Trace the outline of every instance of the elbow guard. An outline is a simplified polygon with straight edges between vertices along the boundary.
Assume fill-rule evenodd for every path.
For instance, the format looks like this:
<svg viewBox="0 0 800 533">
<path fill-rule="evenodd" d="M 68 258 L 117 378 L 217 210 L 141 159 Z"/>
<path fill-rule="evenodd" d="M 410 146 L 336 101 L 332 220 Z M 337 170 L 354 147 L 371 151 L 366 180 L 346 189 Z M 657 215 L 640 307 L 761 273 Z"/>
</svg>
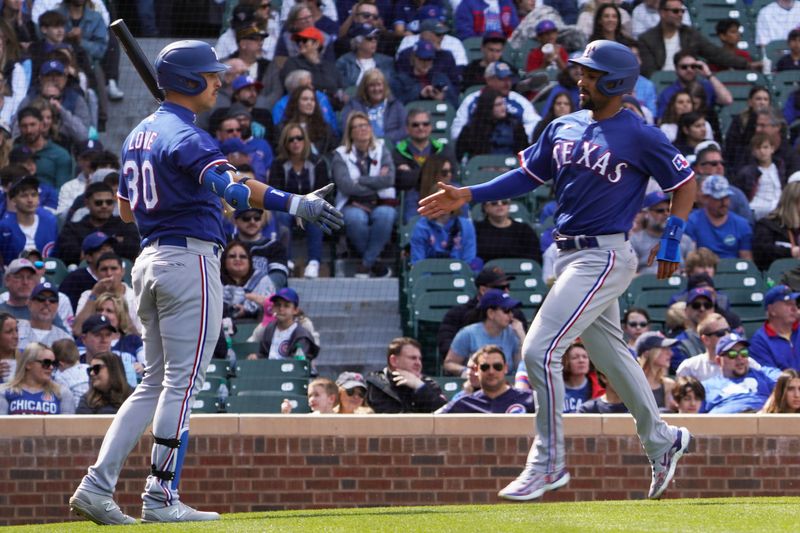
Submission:
<svg viewBox="0 0 800 533">
<path fill-rule="evenodd" d="M 203 177 L 203 185 L 207 189 L 226 201 L 229 205 L 235 209 L 244 209 L 249 207 L 250 189 L 242 183 L 234 182 L 232 173 L 237 172 L 236 168 L 229 163 L 225 162 L 210 168 L 206 172 Z"/>
</svg>

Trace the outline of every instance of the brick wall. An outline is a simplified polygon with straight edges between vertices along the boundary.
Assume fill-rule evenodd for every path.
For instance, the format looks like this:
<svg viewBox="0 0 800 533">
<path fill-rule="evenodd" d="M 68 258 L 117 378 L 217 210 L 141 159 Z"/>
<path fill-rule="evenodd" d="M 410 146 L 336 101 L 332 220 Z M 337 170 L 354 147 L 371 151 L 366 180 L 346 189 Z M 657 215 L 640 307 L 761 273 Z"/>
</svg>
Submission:
<svg viewBox="0 0 800 533">
<path fill-rule="evenodd" d="M 193 433 L 181 484 L 182 498 L 191 505 L 226 513 L 298 508 L 473 503 L 496 503 L 496 491 L 518 474 L 529 448 L 531 416 L 495 416 L 488 425 L 485 416 L 461 416 L 285 417 L 204 415 L 193 417 Z M 678 417 L 672 422 L 688 426 L 697 436 L 694 452 L 681 461 L 675 485 L 668 497 L 800 495 L 800 416 L 750 416 L 744 417 Z M 0 417 L 0 525 L 69 520 L 67 500 L 88 465 L 93 461 L 111 417 Z M 573 479 L 566 489 L 546 495 L 545 501 L 643 498 L 649 485 L 650 470 L 628 415 L 565 417 L 569 468 Z M 123 510 L 137 517 L 143 480 L 148 470 L 150 439 L 145 437 L 133 451 L 121 476 L 116 497 Z"/>
</svg>

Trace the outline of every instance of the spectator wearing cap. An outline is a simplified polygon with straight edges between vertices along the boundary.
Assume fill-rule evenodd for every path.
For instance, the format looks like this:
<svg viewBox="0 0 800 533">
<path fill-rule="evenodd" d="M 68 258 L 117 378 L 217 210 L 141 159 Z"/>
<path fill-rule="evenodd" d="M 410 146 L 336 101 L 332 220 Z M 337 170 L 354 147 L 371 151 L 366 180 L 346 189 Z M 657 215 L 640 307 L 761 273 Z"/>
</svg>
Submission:
<svg viewBox="0 0 800 533">
<path fill-rule="evenodd" d="M 477 290 L 477 295 L 463 304 L 458 304 L 447 311 L 440 324 L 437 334 L 437 343 L 439 355 L 442 359 L 446 356 L 457 333 L 463 328 L 471 324 L 481 321 L 481 311 L 479 307 L 480 299 L 491 289 L 499 289 L 507 293 L 511 282 L 516 277 L 508 275 L 499 267 L 484 267 L 474 280 Z M 521 307 L 514 307 L 512 311 L 515 319 L 521 322 L 523 330 L 527 330 L 527 322 Z"/>
<path fill-rule="evenodd" d="M 102 294 L 109 293 L 125 301 L 128 310 L 129 321 L 135 331 L 143 331 L 142 325 L 137 312 L 138 306 L 133 289 L 122 280 L 125 274 L 125 268 L 121 257 L 112 253 L 99 256 L 93 268 L 99 278 L 91 289 L 83 292 L 79 298 L 78 304 L 75 309 L 76 313 L 72 326 L 73 334 L 78 335 L 81 330 L 82 323 L 94 312 L 94 303 Z"/>
<path fill-rule="evenodd" d="M 510 258 L 526 258 L 541 264 L 542 256 L 539 239 L 536 233 L 528 224 L 514 220 L 510 215 L 511 200 L 501 200 L 484 202 L 481 207 L 484 218 L 475 223 L 475 228 L 477 244 L 477 256 L 487 263 L 495 259 Z"/>
<path fill-rule="evenodd" d="M 366 399 L 367 393 L 367 384 L 365 379 L 362 374 L 354 372 L 343 372 L 337 377 L 336 384 L 339 389 L 338 404 L 334 411 L 340 414 L 374 414 L 374 410 L 369 406 Z"/>
<path fill-rule="evenodd" d="M 341 56 L 349 47 L 349 41 L 348 37 L 353 27 L 362 24 L 368 24 L 378 27 L 384 37 L 383 42 L 392 42 L 391 49 L 396 45 L 396 36 L 386 26 L 385 22 L 392 23 L 393 0 L 340 0 L 335 2 L 340 24 L 338 34 L 336 55 Z"/>
<path fill-rule="evenodd" d="M 269 144 L 263 139 L 254 138 L 251 133 L 252 117 L 245 107 L 239 104 L 234 104 L 228 110 L 226 117 L 220 121 L 216 135 L 221 151 L 226 155 L 233 153 L 242 154 L 247 157 L 229 157 L 230 162 L 237 167 L 244 164 L 250 165 L 256 178 L 266 184 L 267 172 L 273 160 L 273 151 Z M 243 140 L 243 133 L 246 129 L 248 133 L 248 141 Z"/>
<path fill-rule="evenodd" d="M 487 345 L 476 351 L 477 376 L 480 384 L 480 389 L 455 401 L 448 404 L 436 413 L 474 413 L 515 414 L 534 413 L 535 409 L 532 390 L 519 390 L 511 387 L 505 379 L 508 372 L 508 364 L 501 348 L 495 345 Z"/>
<path fill-rule="evenodd" d="M 252 138 L 265 139 L 272 144 L 276 139 L 276 134 L 273 127 L 274 121 L 271 113 L 268 109 L 258 106 L 258 97 L 263 87 L 262 83 L 249 76 L 237 76 L 232 83 L 232 94 L 231 101 L 233 109 L 229 110 L 229 114 L 241 115 L 240 106 L 249 116 L 250 123 L 247 130 L 242 132 L 244 139 L 248 141 Z"/>
<path fill-rule="evenodd" d="M 11 185 L 8 196 L 15 211 L 7 213 L 0 222 L 0 255 L 6 262 L 18 257 L 26 248 L 35 248 L 42 251 L 45 256 L 49 256 L 58 237 L 58 225 L 56 217 L 48 210 L 40 207 L 39 182 L 34 176 L 24 176 Z"/>
<path fill-rule="evenodd" d="M 540 0 L 534 0 L 530 5 L 530 11 L 523 18 L 508 40 L 508 44 L 513 50 L 518 50 L 530 39 L 536 39 L 536 26 L 543 20 L 550 20 L 554 22 L 559 30 L 565 29 L 565 24 L 558 10 Z M 518 11 L 521 17 L 523 15 Z M 581 36 L 582 41 L 585 39 Z"/>
<path fill-rule="evenodd" d="M 72 335 L 65 330 L 53 324 L 57 314 L 59 299 L 58 287 L 49 282 L 39 284 L 34 288 L 28 301 L 29 319 L 20 319 L 18 323 L 19 347 L 23 351 L 31 342 L 36 342 L 50 346 L 56 341 L 63 339 L 71 339 Z"/>
<path fill-rule="evenodd" d="M 236 51 L 236 31 L 243 27 L 255 24 L 260 31 L 268 34 L 262 45 L 262 57 L 268 60 L 273 60 L 280 30 L 280 23 L 277 12 L 273 11 L 269 0 L 242 0 L 233 9 L 229 26 L 219 37 L 214 47 L 220 57 L 228 57 Z"/>
<path fill-rule="evenodd" d="M 481 0 L 462 0 L 454 12 L 455 26 L 455 32 L 459 39 L 465 39 L 476 36 L 480 36 L 487 32 L 501 32 L 509 38 L 519 23 L 519 20 L 514 2 L 510 0 L 499 0 L 495 2 L 488 3 Z"/>
<path fill-rule="evenodd" d="M 710 175 L 726 176 L 726 163 L 720 146 L 713 139 L 699 144 L 695 149 L 695 158 L 693 166 L 698 184 L 696 205 L 702 205 L 702 182 Z M 731 203 L 730 208 L 732 212 L 746 219 L 751 226 L 756 222 L 746 196 L 743 191 L 734 185 L 730 185 L 731 197 Z"/>
<path fill-rule="evenodd" d="M 85 263 L 85 266 L 77 268 L 68 274 L 62 281 L 60 285 L 60 291 L 68 296 L 73 309 L 77 308 L 81 294 L 87 290 L 91 290 L 97 281 L 97 275 L 94 269 L 97 259 L 103 255 L 114 252 L 113 244 L 115 240 L 109 235 L 99 231 L 91 233 L 84 238 L 81 244 L 81 264 Z"/>
<path fill-rule="evenodd" d="M 789 368 L 800 371 L 800 329 L 798 321 L 799 316 L 797 299 L 800 298 L 800 293 L 793 291 L 788 285 L 776 285 L 767 292 L 764 298 L 764 303 L 766 314 L 766 322 L 752 335 L 750 348 L 753 359 L 763 365 L 784 370 Z"/>
<path fill-rule="evenodd" d="M 270 65 L 270 61 L 263 57 L 262 47 L 267 34 L 254 24 L 241 27 L 236 31 L 236 40 L 237 50 L 225 59 L 237 58 L 243 61 L 247 70 L 246 74 L 258 80 L 263 80 Z"/>
<path fill-rule="evenodd" d="M 79 349 L 81 360 L 90 362 L 105 353 L 112 352 L 111 347 L 119 335 L 118 330 L 105 315 L 97 313 L 89 316 L 81 325 L 79 338 L 81 342 Z M 122 363 L 126 380 L 131 388 L 136 387 L 137 383 L 136 371 L 134 367 L 135 360 L 129 353 L 115 353 Z"/>
<path fill-rule="evenodd" d="M 789 31 L 787 38 L 789 53 L 783 55 L 776 64 L 775 69 L 778 72 L 789 70 L 800 70 L 800 26 L 799 26 Z M 788 119 L 787 117 L 787 122 L 792 123 Z"/>
<path fill-rule="evenodd" d="M 419 40 L 425 40 L 432 43 L 437 52 L 437 63 L 443 63 L 449 76 L 459 81 L 460 71 L 469 64 L 466 51 L 461 40 L 451 34 L 442 11 L 438 8 L 434 9 L 430 6 L 423 6 L 420 10 L 416 27 L 417 34 L 404 37 L 397 48 L 396 57 L 398 62 L 397 71 L 408 63 L 408 49 L 412 49 Z M 452 57 L 441 54 L 447 51 Z"/>
<path fill-rule="evenodd" d="M 408 66 L 403 65 L 398 59 L 398 74 L 394 81 L 393 92 L 406 104 L 415 100 L 424 100 L 445 101 L 454 107 L 458 101 L 458 81 L 454 82 L 447 74 L 445 64 L 441 59 L 446 54 L 438 54 L 433 44 L 429 41 L 421 39 L 402 57 L 408 57 L 409 61 Z"/>
<path fill-rule="evenodd" d="M 529 138 L 523 126 L 521 119 L 508 113 L 505 97 L 501 93 L 487 86 L 481 91 L 474 110 L 467 123 L 461 131 L 456 143 L 456 155 L 459 160 L 468 159 L 478 155 L 489 154 L 514 156 L 527 147 Z"/>
<path fill-rule="evenodd" d="M 753 253 L 755 265 L 761 270 L 767 270 L 772 262 L 778 259 L 787 258 L 800 259 L 800 208 L 800 182 L 791 182 L 786 185 L 781 193 L 777 208 L 765 217 L 758 220 L 755 225 L 753 243 Z"/>
<path fill-rule="evenodd" d="M 74 119 L 86 125 L 98 125 L 99 121 L 106 119 L 105 109 L 98 110 L 96 100 L 92 104 L 91 110 L 89 99 L 80 85 L 78 73 L 73 71 L 66 59 L 57 54 L 56 59 L 50 59 L 44 62 L 40 69 L 37 84 L 28 98 L 35 98 L 37 91 L 40 96 L 44 91 L 44 87 L 51 84 L 56 86 L 60 90 L 59 111 L 63 109 L 68 111 Z M 21 108 L 27 106 L 30 99 L 20 103 Z"/>
<path fill-rule="evenodd" d="M 358 85 L 354 98 L 350 99 L 341 112 L 342 127 L 351 112 L 358 111 L 365 113 L 369 117 L 375 136 L 384 140 L 388 145 L 392 145 L 402 139 L 405 135 L 406 107 L 392 93 L 389 85 L 389 81 L 380 69 L 374 68 L 365 72 Z"/>
<path fill-rule="evenodd" d="M 750 366 L 750 343 L 743 337 L 735 333 L 731 333 L 719 339 L 716 348 L 716 357 L 721 369 L 721 374 L 701 382 L 707 395 L 702 412 L 716 414 L 729 414 L 759 411 L 769 397 L 780 374 L 780 369 L 764 366 L 757 370 Z"/>
<path fill-rule="evenodd" d="M 281 69 L 280 74 L 281 83 L 283 83 L 290 72 L 297 69 L 305 70 L 311 73 L 314 87 L 324 93 L 333 103 L 335 107 L 341 107 L 346 101 L 346 96 L 343 92 L 345 84 L 340 72 L 336 67 L 335 62 L 326 60 L 322 53 L 325 42 L 325 35 L 315 27 L 309 27 L 293 34 L 292 39 L 297 43 L 298 54 L 289 58 Z"/>
<path fill-rule="evenodd" d="M 712 288 L 704 287 L 698 287 L 688 292 L 685 311 L 686 319 L 686 328 L 674 338 L 678 342 L 672 346 L 672 356 L 670 362 L 670 373 L 673 374 L 684 360 L 704 352 L 706 349 L 697 330 L 698 325 L 709 315 L 714 312 L 716 301 L 716 293 Z"/>
<path fill-rule="evenodd" d="M 690 357 L 681 362 L 676 371 L 676 375 L 680 377 L 691 377 L 701 381 L 721 375 L 721 369 L 716 357 L 716 346 L 721 338 L 731 333 L 730 325 L 723 315 L 716 313 L 710 313 L 697 325 L 697 331 L 706 350 L 702 353 Z"/>
<path fill-rule="evenodd" d="M 523 325 L 513 314 L 513 309 L 522 303 L 500 289 L 488 289 L 479 300 L 479 307 L 481 321 L 464 327 L 456 334 L 444 360 L 443 369 L 447 374 L 467 377 L 468 370 L 466 362 L 470 355 L 482 347 L 491 344 L 499 345 L 505 355 L 508 370 L 516 369 L 520 359 L 520 347 L 525 337 Z"/>
<path fill-rule="evenodd" d="M 774 40 L 783 40 L 788 33 L 792 30 L 800 27 L 800 3 L 793 0 L 774 0 L 760 8 L 756 17 L 755 30 L 755 44 L 760 47 L 765 47 Z"/>
<path fill-rule="evenodd" d="M 560 44 L 556 40 L 558 36 L 558 30 L 556 24 L 551 20 L 546 19 L 539 22 L 536 26 L 536 38 L 540 46 L 531 50 L 527 56 L 526 65 L 526 72 L 546 68 L 553 67 L 560 71 L 567 67 L 568 54 L 566 49 Z"/>
<path fill-rule="evenodd" d="M 702 207 L 692 211 L 688 218 L 685 233 L 693 239 L 698 247 L 706 247 L 713 251 L 721 258 L 739 258 L 752 260 L 752 229 L 745 219 L 734 213 L 729 211 L 731 191 L 729 183 L 725 177 L 718 175 L 711 175 L 704 180 L 701 186 L 702 198 Z"/>
<path fill-rule="evenodd" d="M 254 271 L 266 272 L 276 288 L 286 287 L 289 272 L 287 264 L 288 260 L 286 243 L 289 239 L 288 232 L 277 223 L 276 212 L 259 209 L 246 209 L 234 211 L 234 231 L 229 241 L 235 241 L 245 246 L 248 250 Z"/>
<path fill-rule="evenodd" d="M 506 62 L 498 61 L 488 65 L 485 71 L 486 87 L 497 91 L 505 98 L 507 114 L 522 120 L 526 135 L 530 138 L 536 125 L 541 118 L 527 98 L 511 89 L 513 84 L 513 72 Z M 475 91 L 464 98 L 458 108 L 451 127 L 451 139 L 456 140 L 474 112 L 481 91 Z"/>
<path fill-rule="evenodd" d="M 300 358 L 312 360 L 319 354 L 320 347 L 316 344 L 313 334 L 297 322 L 301 312 L 299 306 L 299 296 L 294 289 L 287 287 L 279 290 L 269 298 L 272 305 L 272 311 L 275 317 L 274 321 L 266 325 L 260 340 L 258 353 L 249 354 L 248 359 L 291 359 Z"/>
<path fill-rule="evenodd" d="M 377 52 L 380 31 L 377 27 L 370 24 L 357 24 L 351 30 L 350 51 L 337 58 L 336 65 L 346 86 L 358 85 L 367 71 L 376 69 L 383 73 L 387 80 L 391 81 L 395 74 L 394 59 L 388 56 Z"/>
<path fill-rule="evenodd" d="M 507 40 L 505 34 L 498 32 L 491 32 L 485 34 L 482 39 L 481 49 L 481 57 L 474 59 L 463 69 L 462 76 L 461 88 L 463 92 L 474 85 L 482 85 L 486 84 L 485 73 L 486 68 L 489 64 L 500 60 Z M 512 66 L 512 71 L 517 77 L 517 70 Z"/>
<path fill-rule="evenodd" d="M 675 381 L 667 376 L 670 365 L 671 353 L 670 349 L 678 340 L 665 338 L 660 332 L 645 332 L 636 340 L 635 347 L 638 361 L 643 371 L 654 396 L 657 405 L 661 411 L 668 412 L 677 410 L 677 406 L 672 396 L 672 391 L 675 385 Z"/>
<path fill-rule="evenodd" d="M 115 192 L 110 186 L 103 182 L 91 183 L 86 189 L 84 196 L 84 203 L 89 212 L 78 222 L 69 221 L 65 223 L 59 235 L 53 255 L 60 258 L 67 265 L 78 264 L 80 260 L 81 244 L 86 236 L 98 231 L 114 237 L 115 252 L 133 262 L 139 253 L 140 247 L 140 238 L 136 225 L 124 223 L 120 217 L 113 214 L 116 203 Z"/>
<path fill-rule="evenodd" d="M 12 185 L 24 177 L 36 175 L 35 170 L 36 164 L 31 152 L 26 148 L 19 146 L 11 150 L 11 164 L 0 168 L 0 220 L 4 217 L 6 213 L 14 213 L 16 208 L 10 200 L 9 193 Z M 39 182 L 39 205 L 51 212 L 55 212 L 58 198 L 58 193 L 53 186 Z M 24 159 L 24 163 L 18 161 Z"/>
<path fill-rule="evenodd" d="M 676 70 L 676 66 L 673 60 L 673 53 L 679 50 L 686 50 L 704 58 L 709 62 L 728 68 L 744 69 L 751 68 L 758 68 L 757 64 L 749 63 L 743 58 L 735 55 L 713 44 L 696 29 L 683 23 L 683 17 L 686 10 L 682 0 L 659 0 L 659 24 L 639 35 L 642 64 L 641 69 L 643 75 L 650 77 L 655 70 Z"/>
<path fill-rule="evenodd" d="M 305 3 L 297 3 L 292 6 L 286 18 L 276 47 L 273 61 L 276 68 L 282 72 L 287 60 L 300 54 L 299 41 L 294 37 L 298 34 L 310 29 L 316 29 L 319 34 L 312 34 L 323 39 L 319 50 L 319 54 L 325 62 L 334 63 L 336 58 L 334 52 L 334 37 L 323 32 L 319 28 L 315 28 L 312 11 Z M 286 79 L 284 74 L 280 80 Z"/>
<path fill-rule="evenodd" d="M 32 107 L 27 107 L 20 110 L 17 116 L 17 121 L 21 135 L 21 145 L 27 148 L 33 152 L 37 168 L 37 177 L 57 188 L 61 186 L 72 178 L 73 161 L 68 152 L 64 149 L 45 137 L 45 128 L 41 111 Z"/>
<path fill-rule="evenodd" d="M 638 257 L 638 266 L 637 270 L 638 274 L 658 272 L 655 263 L 648 266 L 648 260 L 652 249 L 659 243 L 665 224 L 670 212 L 670 197 L 660 191 L 654 191 L 645 196 L 643 204 L 643 230 L 632 233 L 630 241 Z M 681 239 L 681 257 L 685 257 L 696 248 L 691 238 L 684 234 Z"/>
<path fill-rule="evenodd" d="M 58 206 L 55 214 L 61 218 L 65 218 L 68 211 L 78 197 L 84 194 L 86 188 L 89 182 L 90 177 L 93 172 L 91 165 L 96 156 L 104 150 L 102 143 L 98 140 L 88 139 L 79 144 L 75 150 L 77 165 L 79 171 L 76 177 L 68 181 L 59 189 L 58 196 Z"/>
<path fill-rule="evenodd" d="M 41 38 L 31 43 L 27 51 L 32 61 L 31 71 L 34 75 L 41 72 L 42 65 L 52 59 L 52 52 L 61 48 L 68 48 L 75 57 L 81 71 L 86 73 L 87 77 L 93 78 L 92 65 L 87 53 L 81 46 L 75 49 L 65 41 L 67 20 L 62 13 L 55 9 L 51 9 L 40 14 L 35 20 L 41 33 Z M 37 7 L 46 2 L 36 1 Z"/>
<path fill-rule="evenodd" d="M 30 319 L 30 314 L 27 304 L 33 289 L 37 285 L 39 278 L 37 271 L 33 263 L 26 259 L 17 258 L 11 261 L 5 268 L 3 280 L 3 285 L 6 290 L 3 296 L 7 295 L 6 300 L 0 300 L 0 312 L 4 312 L 9 313 L 17 319 Z"/>
<path fill-rule="evenodd" d="M 422 374 L 422 355 L 420 343 L 415 339 L 408 337 L 400 337 L 390 340 L 387 351 L 387 365 L 383 370 L 372 372 L 367 376 L 367 400 L 376 413 L 432 413 L 447 403 L 436 381 Z"/>
</svg>

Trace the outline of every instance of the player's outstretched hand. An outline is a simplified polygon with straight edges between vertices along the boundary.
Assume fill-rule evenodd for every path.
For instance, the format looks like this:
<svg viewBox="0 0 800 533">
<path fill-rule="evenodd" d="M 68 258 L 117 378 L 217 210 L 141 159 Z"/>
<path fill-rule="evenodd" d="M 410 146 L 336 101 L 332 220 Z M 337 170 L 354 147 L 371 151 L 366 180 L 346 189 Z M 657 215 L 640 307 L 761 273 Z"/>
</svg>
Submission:
<svg viewBox="0 0 800 533">
<path fill-rule="evenodd" d="M 661 260 L 658 261 L 657 279 L 666 279 L 670 277 L 678 270 L 681 263 Z M 647 266 L 651 266 L 653 263 L 660 249 L 660 242 L 652 248 L 648 257 Z"/>
<path fill-rule="evenodd" d="M 472 195 L 468 188 L 461 188 L 450 185 L 443 182 L 438 182 L 439 191 L 420 200 L 418 211 L 422 216 L 430 218 L 435 218 L 454 211 L 460 208 L 461 206 L 470 201 Z"/>
<path fill-rule="evenodd" d="M 332 232 L 341 228 L 345 222 L 342 213 L 324 199 L 333 189 L 334 185 L 331 183 L 324 187 L 300 197 L 300 202 L 297 209 L 296 216 L 306 221 L 316 224 L 327 234 L 332 234 Z"/>
</svg>

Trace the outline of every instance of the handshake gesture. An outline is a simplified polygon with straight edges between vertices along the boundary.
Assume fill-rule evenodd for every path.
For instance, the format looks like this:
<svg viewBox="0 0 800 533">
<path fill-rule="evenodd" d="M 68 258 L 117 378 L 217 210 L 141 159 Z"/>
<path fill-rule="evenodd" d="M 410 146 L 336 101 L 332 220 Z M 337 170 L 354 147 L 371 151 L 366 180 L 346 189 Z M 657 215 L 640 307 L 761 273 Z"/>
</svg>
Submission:
<svg viewBox="0 0 800 533">
<path fill-rule="evenodd" d="M 290 210 L 290 213 L 305 221 L 313 223 L 319 226 L 325 233 L 330 235 L 334 231 L 340 229 L 344 223 L 343 215 L 333 206 L 324 199 L 333 189 L 334 185 L 331 183 L 317 190 L 305 195 L 299 197 L 299 201 L 295 211 Z"/>
</svg>

